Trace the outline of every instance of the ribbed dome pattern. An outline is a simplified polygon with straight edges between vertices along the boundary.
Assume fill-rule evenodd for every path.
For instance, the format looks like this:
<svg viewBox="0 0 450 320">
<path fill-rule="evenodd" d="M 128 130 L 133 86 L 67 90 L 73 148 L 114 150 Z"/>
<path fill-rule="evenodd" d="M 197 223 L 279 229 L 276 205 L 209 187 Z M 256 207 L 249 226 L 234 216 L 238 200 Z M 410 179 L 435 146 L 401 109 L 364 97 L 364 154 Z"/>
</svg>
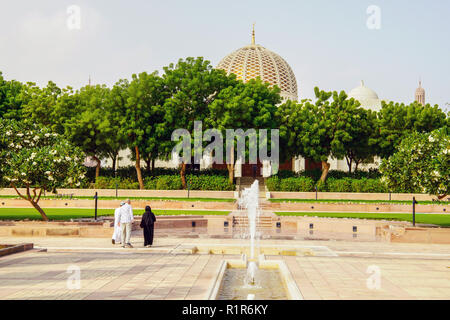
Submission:
<svg viewBox="0 0 450 320">
<path fill-rule="evenodd" d="M 283 99 L 298 100 L 298 89 L 296 79 L 292 70 L 286 61 L 277 54 L 257 44 L 252 44 L 237 50 L 223 58 L 216 68 L 225 70 L 228 74 L 232 73 L 236 74 L 237 78 L 245 82 L 255 78 L 259 77 L 264 81 L 272 85 L 277 85 L 281 90 L 281 95 Z"/>
</svg>

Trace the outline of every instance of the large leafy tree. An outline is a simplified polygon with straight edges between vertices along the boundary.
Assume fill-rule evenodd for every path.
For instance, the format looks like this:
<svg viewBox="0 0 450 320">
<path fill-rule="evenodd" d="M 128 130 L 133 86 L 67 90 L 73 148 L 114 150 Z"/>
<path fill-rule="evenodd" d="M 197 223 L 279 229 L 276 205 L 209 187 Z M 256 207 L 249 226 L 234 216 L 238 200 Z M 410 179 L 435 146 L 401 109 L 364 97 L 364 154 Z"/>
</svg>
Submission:
<svg viewBox="0 0 450 320">
<path fill-rule="evenodd" d="M 444 127 L 429 133 L 413 133 L 403 139 L 395 153 L 387 159 L 382 162 L 380 169 L 390 188 L 399 192 L 426 192 L 433 195 L 437 195 L 440 200 L 450 193 L 450 137 L 448 127 Z"/>
<path fill-rule="evenodd" d="M 345 157 L 350 173 L 354 163 L 356 172 L 358 170 L 358 166 L 362 163 L 368 163 L 373 161 L 373 159 L 377 152 L 376 140 L 378 128 L 376 118 L 376 112 L 359 107 L 354 109 L 354 112 L 350 114 L 349 120 L 350 122 L 350 127 L 348 131 L 351 138 L 349 141 L 344 141 Z"/>
<path fill-rule="evenodd" d="M 118 126 L 113 126 L 110 120 L 110 99 L 110 92 L 107 87 L 99 85 L 93 86 L 89 85 L 82 88 L 73 95 L 76 102 L 76 115 L 69 118 L 64 119 L 63 125 L 65 134 L 72 143 L 82 149 L 87 156 L 89 156 L 96 161 L 96 177 L 98 177 L 101 165 L 101 159 L 111 155 L 111 152 L 115 153 L 116 140 L 115 138 L 119 130 Z"/>
<path fill-rule="evenodd" d="M 209 61 L 205 60 L 201 57 L 195 58 L 189 57 L 184 60 L 180 59 L 176 65 L 172 64 L 164 68 L 164 73 L 162 77 L 165 85 L 169 93 L 169 98 L 165 100 L 164 107 L 165 116 L 164 121 L 167 128 L 178 129 L 185 129 L 192 133 L 194 129 L 194 121 L 202 121 L 204 125 L 203 129 L 209 129 L 205 120 L 210 114 L 209 106 L 216 98 L 222 89 L 235 85 L 235 76 L 227 76 L 224 70 L 214 69 Z M 182 160 L 180 174 L 183 188 L 186 188 L 186 180 L 185 176 L 186 168 L 186 163 Z M 169 156 L 172 149 L 169 144 L 164 150 L 165 156 Z"/>
<path fill-rule="evenodd" d="M 315 91 L 316 101 L 314 105 L 308 100 L 304 100 L 299 103 L 295 103 L 290 101 L 280 106 L 279 113 L 281 124 L 280 130 L 287 150 L 292 156 L 302 156 L 322 163 L 322 174 L 320 180 L 325 183 L 330 166 L 327 161 L 330 156 L 341 159 L 346 155 L 345 143 L 351 142 L 352 116 L 356 111 L 359 104 L 355 99 L 347 99 L 346 93 L 342 91 L 338 94 L 337 92 L 329 92 L 321 91 L 316 86 Z"/>
<path fill-rule="evenodd" d="M 433 106 L 428 104 L 424 106 L 416 102 L 414 102 L 408 105 L 391 102 L 388 103 L 382 102 L 382 108 L 378 114 L 378 124 L 379 130 L 377 140 L 379 150 L 376 152 L 383 158 L 387 158 L 395 152 L 397 146 L 399 145 L 403 138 L 415 132 L 429 132 L 442 127 L 447 124 L 447 116 L 437 105 Z"/>
<path fill-rule="evenodd" d="M 259 129 L 279 129 L 278 118 L 275 116 L 277 111 L 277 106 L 281 101 L 279 87 L 272 87 L 258 79 L 253 79 L 246 83 L 239 81 L 234 86 L 230 86 L 221 90 L 213 102 L 209 105 L 209 116 L 206 121 L 213 127 L 221 131 L 223 137 L 226 138 L 226 129 L 240 129 L 244 130 L 251 129 L 255 129 L 258 139 L 262 139 L 259 135 Z M 229 172 L 229 180 L 233 184 L 235 161 L 226 164 Z M 250 141 L 246 138 L 246 159 L 249 155 L 249 145 Z M 271 149 L 270 130 L 267 134 L 268 139 L 267 143 L 269 151 Z M 237 153 L 236 140 L 232 149 L 233 153 Z M 226 153 L 226 145 L 224 142 L 224 156 Z M 231 159 L 237 159 L 236 154 Z"/>
<path fill-rule="evenodd" d="M 23 93 L 24 84 L 20 82 L 13 80 L 8 81 L 4 79 L 1 70 L 0 72 L 0 117 L 10 119 L 20 119 L 22 116 L 22 109 L 23 105 L 26 101 L 26 97 Z"/>
<path fill-rule="evenodd" d="M 127 144 L 132 151 L 135 159 L 135 166 L 140 188 L 144 190 L 144 185 L 140 163 L 143 155 L 144 157 L 149 155 L 154 158 L 158 156 L 166 141 L 170 140 L 170 134 L 167 140 L 167 133 L 168 128 L 164 122 L 164 110 L 162 106 L 168 94 L 164 81 L 158 75 L 156 72 L 149 74 L 145 72 L 138 75 L 133 75 L 133 79 L 129 85 L 121 84 L 127 87 L 126 96 L 127 101 L 122 120 L 122 129 L 127 139 Z M 115 89 L 120 90 L 117 85 Z"/>
<path fill-rule="evenodd" d="M 61 135 L 52 132 L 48 129 L 34 124 L 1 119 L 0 124 L 0 175 L 5 182 L 15 189 L 18 195 L 29 202 L 41 215 L 46 222 L 49 218 L 38 204 L 43 191 L 55 191 L 57 187 L 73 187 L 80 186 L 84 179 L 85 169 L 83 165 L 84 154 L 81 150 L 75 147 Z M 24 194 L 19 191 L 18 187 L 24 187 L 26 191 Z"/>
<path fill-rule="evenodd" d="M 119 151 L 125 148 L 127 141 L 127 137 L 123 128 L 124 118 L 126 115 L 129 83 L 129 81 L 125 79 L 120 79 L 113 87 L 110 91 L 107 107 L 108 107 L 108 111 L 107 116 L 110 122 L 110 126 L 114 128 L 115 132 L 110 137 L 108 144 L 109 146 L 106 152 L 111 159 L 113 171 L 116 168 Z"/>
<path fill-rule="evenodd" d="M 27 102 L 24 106 L 23 111 L 24 117 L 31 120 L 32 122 L 40 124 L 47 127 L 53 131 L 60 134 L 64 134 L 64 122 L 79 114 L 79 101 L 74 91 L 70 86 L 62 89 L 58 87 L 55 83 L 49 81 L 46 87 L 41 88 L 32 83 L 28 83 L 24 89 L 24 94 L 27 98 Z"/>
</svg>

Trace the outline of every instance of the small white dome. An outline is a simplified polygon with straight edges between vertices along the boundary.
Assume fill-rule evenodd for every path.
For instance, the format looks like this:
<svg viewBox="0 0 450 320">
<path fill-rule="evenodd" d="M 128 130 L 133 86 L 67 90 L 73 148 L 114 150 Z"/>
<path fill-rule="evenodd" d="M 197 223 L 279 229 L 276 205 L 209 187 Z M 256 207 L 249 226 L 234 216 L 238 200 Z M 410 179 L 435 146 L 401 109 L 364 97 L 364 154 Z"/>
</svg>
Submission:
<svg viewBox="0 0 450 320">
<path fill-rule="evenodd" d="M 378 96 L 376 92 L 369 88 L 365 86 L 363 81 L 362 80 L 360 86 L 357 87 L 351 90 L 349 94 L 349 98 L 354 98 L 354 99 L 359 101 L 361 105 L 361 107 L 372 110 L 377 111 L 381 110 L 381 101 Z"/>
</svg>

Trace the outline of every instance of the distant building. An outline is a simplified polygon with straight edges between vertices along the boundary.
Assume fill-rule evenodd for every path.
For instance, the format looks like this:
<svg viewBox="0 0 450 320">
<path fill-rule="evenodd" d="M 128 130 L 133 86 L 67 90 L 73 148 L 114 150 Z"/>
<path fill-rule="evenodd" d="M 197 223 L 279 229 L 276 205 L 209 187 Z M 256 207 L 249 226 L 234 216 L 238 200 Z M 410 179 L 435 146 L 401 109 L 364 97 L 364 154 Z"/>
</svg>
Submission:
<svg viewBox="0 0 450 320">
<path fill-rule="evenodd" d="M 378 96 L 376 92 L 369 88 L 364 85 L 364 81 L 361 81 L 361 85 L 353 89 L 349 92 L 349 98 L 353 98 L 361 103 L 361 107 L 375 111 L 379 111 L 381 108 L 381 101 Z"/>
<path fill-rule="evenodd" d="M 421 105 L 425 105 L 425 91 L 423 87 L 422 89 L 421 81 L 419 81 L 419 87 L 416 89 L 415 94 L 415 101 L 421 104 Z"/>
<path fill-rule="evenodd" d="M 253 28 L 252 37 L 252 43 L 241 48 L 224 57 L 217 66 L 217 69 L 223 69 L 228 74 L 232 73 L 236 75 L 238 79 L 244 82 L 260 77 L 262 81 L 269 83 L 271 85 L 277 85 L 281 90 L 280 96 L 285 100 L 289 99 L 294 101 L 298 99 L 298 90 L 296 78 L 289 64 L 279 55 L 263 47 L 255 42 L 255 32 Z"/>
</svg>

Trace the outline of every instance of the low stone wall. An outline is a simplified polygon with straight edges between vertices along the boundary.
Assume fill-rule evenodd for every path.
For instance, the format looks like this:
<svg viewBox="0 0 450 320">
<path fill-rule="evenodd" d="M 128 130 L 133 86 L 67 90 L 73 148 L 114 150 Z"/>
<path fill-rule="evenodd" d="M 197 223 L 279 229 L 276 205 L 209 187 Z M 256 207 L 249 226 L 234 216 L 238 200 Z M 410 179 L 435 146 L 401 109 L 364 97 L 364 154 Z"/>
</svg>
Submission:
<svg viewBox="0 0 450 320">
<path fill-rule="evenodd" d="M 344 193 L 322 192 L 317 192 L 317 199 L 346 200 L 381 200 L 386 201 L 390 200 L 407 201 L 412 201 L 412 198 L 415 197 L 417 201 L 431 201 L 437 197 L 426 194 L 413 194 L 393 193 L 392 192 L 389 199 L 389 193 Z M 271 198 L 276 199 L 316 199 L 316 192 L 270 192 Z"/>
<path fill-rule="evenodd" d="M 392 242 L 405 243 L 418 243 L 441 244 L 450 244 L 450 228 L 432 228 L 410 227 L 398 227 L 396 228 L 387 228 L 383 229 L 383 232 L 388 241 Z"/>
<path fill-rule="evenodd" d="M 110 222 L 104 223 L 100 222 L 96 223 L 56 222 L 31 222 L 0 222 L 0 236 L 11 237 L 15 236 L 26 237 L 56 237 L 60 236 L 75 237 L 102 238 L 111 236 L 113 230 L 110 226 Z"/>
<path fill-rule="evenodd" d="M 217 202 L 195 201 L 155 200 L 132 200 L 132 205 L 135 210 L 143 210 L 148 204 L 152 209 L 163 210 L 234 210 L 238 206 L 232 202 Z M 95 204 L 94 200 L 84 199 L 63 200 L 49 199 L 41 199 L 38 204 L 43 208 L 94 208 Z M 32 208 L 31 204 L 28 201 L 19 199 L 0 199 L 0 208 Z M 118 200 L 98 200 L 98 208 L 103 209 L 113 209 L 119 207 L 120 201 Z"/>
<path fill-rule="evenodd" d="M 4 248 L 0 248 L 0 257 L 8 255 L 25 251 L 33 249 L 34 245 L 31 243 L 27 243 L 25 244 L 21 244 L 8 246 L 8 245 Z"/>
<path fill-rule="evenodd" d="M 156 197 L 179 198 L 188 197 L 188 190 L 131 190 L 121 189 L 117 191 L 117 197 Z M 97 191 L 99 197 L 116 197 L 116 189 L 58 189 L 56 193 L 63 195 L 73 195 L 74 197 L 79 196 L 87 197 L 88 196 L 93 197 Z M 208 198 L 231 199 L 235 198 L 235 191 L 207 191 L 191 190 L 189 193 L 189 197 L 194 198 Z M 0 195 L 10 196 L 18 195 L 13 188 L 5 188 L 0 190 Z M 26 189 L 18 189 L 22 194 L 26 194 Z M 56 194 L 50 193 L 46 193 L 47 196 Z"/>
<path fill-rule="evenodd" d="M 112 236 L 113 232 L 113 218 L 107 218 L 102 221 L 96 222 L 58 222 L 20 221 L 0 221 L 0 236 L 9 237 L 75 237 L 98 238 L 108 238 Z M 203 216 L 158 216 L 155 225 L 155 229 L 181 229 L 192 228 L 194 223 L 196 228 L 208 228 L 208 219 Z M 138 216 L 133 223 L 132 230 L 141 230 L 140 225 L 140 219 Z"/>
<path fill-rule="evenodd" d="M 265 205 L 265 209 L 280 212 L 286 211 L 315 212 L 336 212 L 381 213 L 412 213 L 412 205 L 400 204 L 369 204 L 347 203 L 306 203 L 286 202 L 284 203 L 269 203 Z M 449 205 L 424 205 L 416 204 L 415 209 L 417 213 L 443 213 L 441 214 L 449 213 L 450 209 Z"/>
</svg>

